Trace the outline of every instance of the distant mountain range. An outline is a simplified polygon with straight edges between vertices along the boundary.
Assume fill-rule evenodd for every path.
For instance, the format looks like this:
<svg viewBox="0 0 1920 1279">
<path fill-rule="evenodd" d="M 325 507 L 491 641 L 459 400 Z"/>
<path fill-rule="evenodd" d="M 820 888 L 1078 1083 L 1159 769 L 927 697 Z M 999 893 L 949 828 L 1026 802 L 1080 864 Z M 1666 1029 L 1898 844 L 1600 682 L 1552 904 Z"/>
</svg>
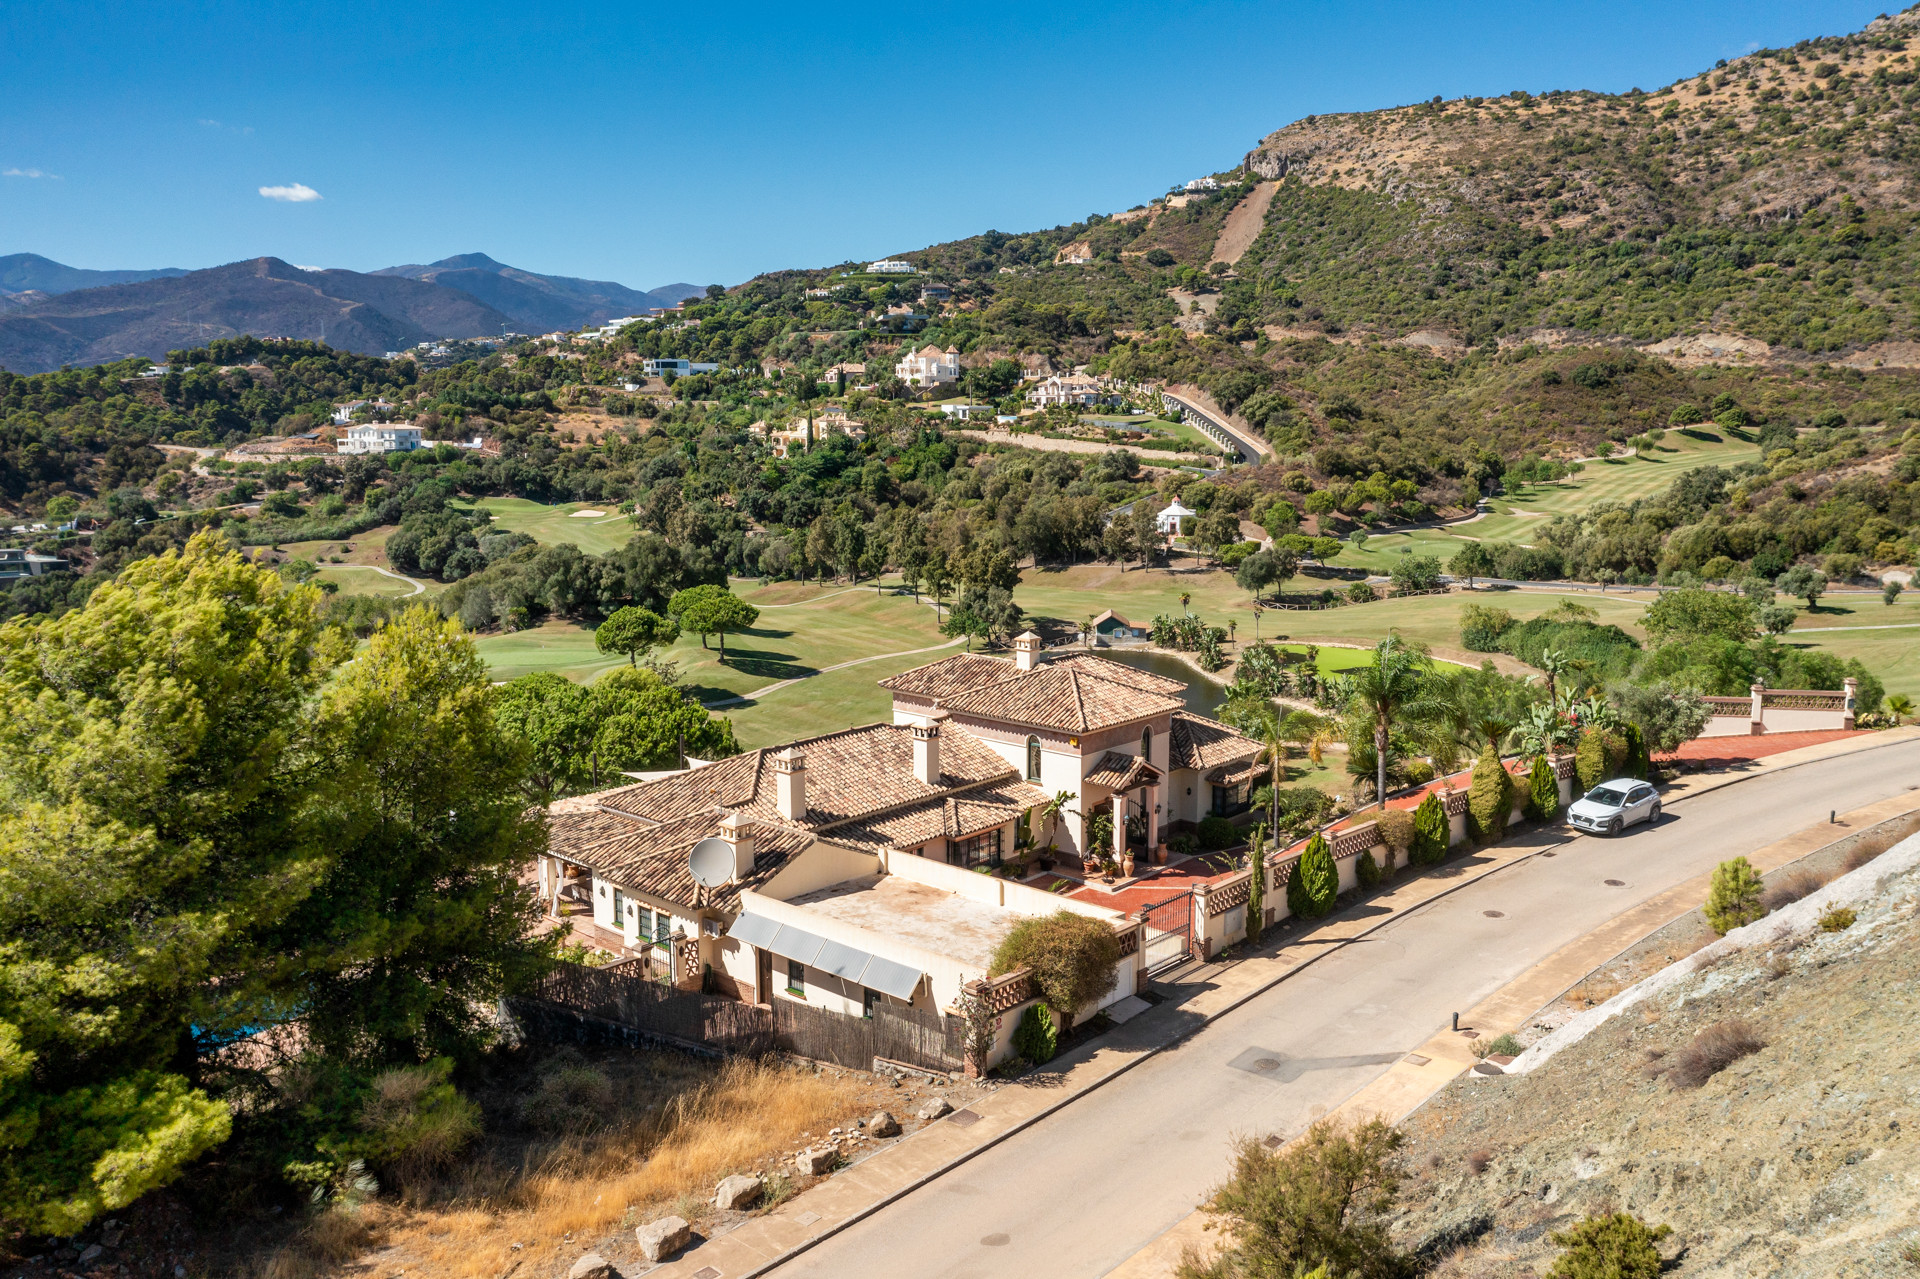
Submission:
<svg viewBox="0 0 1920 1279">
<path fill-rule="evenodd" d="M 203 270 L 95 271 L 68 267 L 31 253 L 0 257 L 0 367 L 24 374 L 138 356 L 158 359 L 170 350 L 242 334 L 321 340 L 341 349 L 376 355 L 427 340 L 576 328 L 675 304 L 703 289 L 684 283 L 641 292 L 616 283 L 543 275 L 514 268 L 478 253 L 370 272 L 302 269 L 277 258 L 264 257 Z"/>
</svg>

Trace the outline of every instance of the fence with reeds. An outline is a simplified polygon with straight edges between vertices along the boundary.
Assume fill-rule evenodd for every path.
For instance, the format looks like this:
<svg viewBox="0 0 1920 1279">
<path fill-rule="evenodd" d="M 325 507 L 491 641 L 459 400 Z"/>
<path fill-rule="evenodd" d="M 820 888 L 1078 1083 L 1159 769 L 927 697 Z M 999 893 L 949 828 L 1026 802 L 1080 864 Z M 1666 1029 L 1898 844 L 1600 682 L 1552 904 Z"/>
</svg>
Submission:
<svg viewBox="0 0 1920 1279">
<path fill-rule="evenodd" d="M 925 1069 L 944 1072 L 963 1068 L 964 1030 L 957 1020 L 934 1012 L 880 1003 L 869 1017 L 840 1013 L 781 998 L 770 1007 L 675 989 L 650 979 L 632 967 L 607 968 L 561 965 L 512 1005 L 527 1032 L 542 1038 L 579 1039 L 578 1028 L 565 1024 L 568 1017 L 632 1030 L 626 1041 L 644 1045 L 663 1040 L 721 1052 L 755 1055 L 778 1050 L 851 1068 L 870 1069 L 875 1056 Z"/>
</svg>

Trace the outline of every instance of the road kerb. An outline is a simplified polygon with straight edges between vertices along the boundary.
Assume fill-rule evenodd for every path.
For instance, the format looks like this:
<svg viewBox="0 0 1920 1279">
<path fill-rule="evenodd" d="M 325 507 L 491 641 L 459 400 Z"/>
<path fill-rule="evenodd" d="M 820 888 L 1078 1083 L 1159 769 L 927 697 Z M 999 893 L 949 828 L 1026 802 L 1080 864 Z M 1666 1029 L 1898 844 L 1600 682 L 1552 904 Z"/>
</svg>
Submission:
<svg viewBox="0 0 1920 1279">
<path fill-rule="evenodd" d="M 1499 844 L 1481 854 L 1492 858 L 1469 875 L 1444 879 L 1431 872 L 1405 880 L 1388 893 L 1366 899 L 1367 906 L 1390 905 L 1389 914 L 1364 920 L 1338 919 L 1268 956 L 1250 955 L 1216 969 L 1209 975 L 1217 979 L 1254 964 L 1282 962 L 1290 949 L 1303 952 L 1234 993 L 1208 1000 L 1206 990 L 1180 1004 L 1200 1018 L 1176 1034 L 1138 1051 L 1101 1047 L 1069 1071 L 1070 1077 L 1112 1055 L 1126 1058 L 1101 1073 L 1086 1070 L 1086 1082 L 1041 1090 L 1011 1085 L 971 1108 L 984 1119 L 1012 1120 L 1002 1127 L 981 1123 L 968 1132 L 978 1140 L 934 1167 L 903 1179 L 895 1188 L 840 1219 L 813 1205 L 839 1178 L 832 1179 L 787 1202 L 774 1214 L 752 1220 L 761 1238 L 787 1240 L 785 1248 L 769 1258 L 764 1247 L 727 1247 L 740 1229 L 715 1237 L 681 1259 L 643 1272 L 659 1279 L 678 1279 L 710 1265 L 728 1279 L 756 1279 L 945 1175 L 1165 1051 L 1334 952 L 1494 874 L 1589 836 L 1571 834 L 1529 847 L 1518 845 L 1503 859 Z M 1920 725 L 1875 735 L 1808 747 L 1757 763 L 1749 772 L 1682 779 L 1662 793 L 1669 806 L 1735 784 L 1840 755 L 1895 746 L 1920 737 Z M 938 1123 L 867 1159 L 860 1166 L 886 1159 L 948 1125 Z M 1042 1105 L 1015 1118 L 992 1105 L 1004 1097 L 1011 1106 L 1026 1110 L 1019 1102 L 1045 1099 Z M 1403 890 L 1433 884 L 1434 891 L 1398 906 L 1391 900 Z M 1342 923 L 1363 925 L 1351 933 L 1329 936 L 1329 928 Z M 1473 1062 L 1469 1053 L 1462 1064 L 1436 1083 L 1433 1092 Z M 801 1226 L 796 1218 L 817 1211 L 819 1219 Z M 1112 1274 L 1132 1275 L 1130 1260 Z M 1435 1066 L 1451 1058 L 1451 1054 L 1432 1058 Z M 1404 1061 L 1389 1069 L 1389 1076 L 1406 1065 Z M 1139 1271 L 1159 1275 L 1169 1271 Z"/>
<path fill-rule="evenodd" d="M 1691 912 L 1707 897 L 1711 872 L 1693 878 L 1636 906 L 1562 948 L 1461 1015 L 1460 1028 L 1484 1034 L 1517 1030 L 1527 1019 L 1654 932 Z M 1477 1063 L 1466 1037 L 1449 1029 L 1432 1037 L 1331 1110 L 1330 1117 L 1354 1122 L 1379 1117 L 1397 1125 Z M 1904 793 L 1840 816 L 1840 822 L 1815 824 L 1746 856 L 1762 875 L 1814 854 L 1858 831 L 1920 809 L 1920 795 Z M 1198 1209 L 1105 1276 L 1109 1279 L 1168 1279 L 1189 1250 L 1201 1253 L 1221 1238 L 1217 1216 Z"/>
</svg>

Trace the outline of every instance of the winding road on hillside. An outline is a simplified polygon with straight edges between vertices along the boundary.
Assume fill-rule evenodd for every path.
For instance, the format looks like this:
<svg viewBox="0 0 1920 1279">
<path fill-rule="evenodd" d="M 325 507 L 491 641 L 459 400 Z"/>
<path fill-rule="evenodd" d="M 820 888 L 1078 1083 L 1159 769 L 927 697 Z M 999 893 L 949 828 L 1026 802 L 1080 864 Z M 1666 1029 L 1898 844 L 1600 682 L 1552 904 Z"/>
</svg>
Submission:
<svg viewBox="0 0 1920 1279">
<path fill-rule="evenodd" d="M 1196 1031 L 1191 1037 L 768 1273 L 791 1277 L 955 1279 L 1006 1275 L 1095 1276 L 1107 1273 L 1189 1214 L 1228 1170 L 1228 1141 L 1238 1133 L 1299 1131 L 1447 1025 L 1450 1012 L 1470 1008 L 1564 946 L 1637 905 L 1736 856 L 1844 812 L 1911 790 L 1920 779 L 1920 741 L 1911 739 L 1768 774 L 1675 802 L 1660 824 L 1611 841 L 1545 832 L 1540 843 L 1554 854 L 1530 858 L 1390 922 Z M 1179 1009 L 1162 1006 L 1144 1017 L 1179 1016 Z"/>
</svg>

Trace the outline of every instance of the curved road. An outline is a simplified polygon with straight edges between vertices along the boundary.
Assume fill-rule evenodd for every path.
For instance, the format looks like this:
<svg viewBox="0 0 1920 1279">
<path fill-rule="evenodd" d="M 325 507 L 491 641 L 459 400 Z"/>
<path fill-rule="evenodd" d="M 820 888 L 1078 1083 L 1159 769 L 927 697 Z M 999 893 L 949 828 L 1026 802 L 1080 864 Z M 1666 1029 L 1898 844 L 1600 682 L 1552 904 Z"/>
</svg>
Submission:
<svg viewBox="0 0 1920 1279">
<path fill-rule="evenodd" d="M 1581 837 L 1440 899 L 1326 958 L 1115 1080 L 771 1272 L 783 1276 L 982 1279 L 1009 1275 L 1096 1276 L 1107 1273 L 1191 1212 L 1227 1170 L 1228 1140 L 1237 1133 L 1300 1130 L 1447 1025 L 1450 1011 L 1472 1007 L 1560 948 L 1637 904 L 1737 856 L 1843 812 L 1889 797 L 1920 783 L 1920 739 L 1789 769 L 1677 802 L 1660 824 L 1611 841 Z M 1264 1057 L 1283 1060 L 1282 1070 L 1261 1074 L 1234 1063 Z M 1178 1016 L 1165 1004 L 1145 1017 Z"/>
</svg>

